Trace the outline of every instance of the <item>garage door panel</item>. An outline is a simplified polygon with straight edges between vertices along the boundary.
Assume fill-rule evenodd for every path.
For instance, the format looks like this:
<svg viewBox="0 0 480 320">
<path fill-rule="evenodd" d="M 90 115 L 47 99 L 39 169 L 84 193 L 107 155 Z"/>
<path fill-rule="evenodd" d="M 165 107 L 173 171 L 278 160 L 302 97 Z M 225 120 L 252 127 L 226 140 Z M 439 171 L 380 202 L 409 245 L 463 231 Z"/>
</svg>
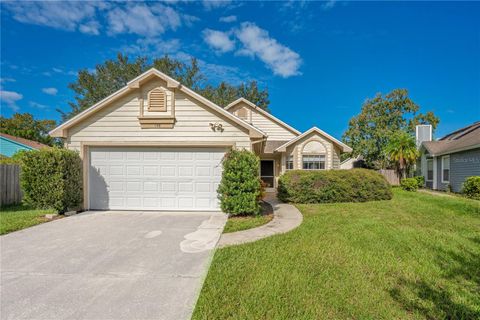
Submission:
<svg viewBox="0 0 480 320">
<path fill-rule="evenodd" d="M 205 149 L 125 148 L 118 147 L 106 148 L 91 148 L 89 177 L 90 193 L 90 209 L 147 210 L 219 210 L 216 192 L 221 178 L 221 161 L 225 151 L 220 149 Z"/>
</svg>

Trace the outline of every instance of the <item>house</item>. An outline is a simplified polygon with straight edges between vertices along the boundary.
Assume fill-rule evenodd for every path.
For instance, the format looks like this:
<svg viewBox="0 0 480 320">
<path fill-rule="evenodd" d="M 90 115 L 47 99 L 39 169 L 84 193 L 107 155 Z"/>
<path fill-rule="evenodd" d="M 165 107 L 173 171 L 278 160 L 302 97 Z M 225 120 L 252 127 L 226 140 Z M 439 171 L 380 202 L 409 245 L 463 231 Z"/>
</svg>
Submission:
<svg viewBox="0 0 480 320">
<path fill-rule="evenodd" d="M 302 133 L 254 104 L 244 99 L 238 99 L 224 108 L 219 106 L 156 69 L 151 69 L 130 82 L 124 87 L 51 131 L 51 136 L 64 138 L 66 148 L 78 150 L 84 163 L 84 208 L 89 209 L 148 210 L 219 210 L 216 190 L 221 178 L 221 162 L 226 151 L 230 148 L 246 149 L 256 153 L 261 159 L 260 176 L 272 191 L 276 187 L 279 174 L 291 169 L 323 170 L 339 169 L 341 152 L 350 152 L 351 148 L 318 128 L 314 128 Z"/>
<path fill-rule="evenodd" d="M 18 137 L 3 133 L 0 133 L 0 153 L 2 156 L 9 157 L 13 156 L 16 153 L 21 150 L 32 150 L 44 148 L 48 146 L 38 142 Z"/>
<path fill-rule="evenodd" d="M 420 170 L 420 174 L 425 177 L 426 187 L 437 190 L 448 190 L 449 188 L 454 192 L 461 192 L 462 185 L 466 178 L 472 176 L 480 176 L 480 121 L 479 121 L 453 132 L 436 141 L 432 141 L 431 126 L 426 125 L 417 127 L 417 141 L 420 147 L 420 158 L 417 166 Z"/>
</svg>

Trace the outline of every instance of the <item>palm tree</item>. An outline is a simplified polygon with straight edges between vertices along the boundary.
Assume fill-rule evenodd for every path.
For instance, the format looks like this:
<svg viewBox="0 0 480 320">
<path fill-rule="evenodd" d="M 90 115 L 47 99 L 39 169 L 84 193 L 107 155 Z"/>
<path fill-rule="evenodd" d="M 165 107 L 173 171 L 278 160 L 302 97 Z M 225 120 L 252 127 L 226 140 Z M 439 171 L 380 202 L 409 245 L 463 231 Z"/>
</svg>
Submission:
<svg viewBox="0 0 480 320">
<path fill-rule="evenodd" d="M 398 131 L 391 137 L 384 151 L 389 159 L 394 162 L 398 172 L 399 172 L 401 178 L 405 177 L 407 172 L 408 168 L 415 163 L 419 155 L 418 149 L 417 149 L 414 137 L 406 132 L 402 131 Z"/>
</svg>

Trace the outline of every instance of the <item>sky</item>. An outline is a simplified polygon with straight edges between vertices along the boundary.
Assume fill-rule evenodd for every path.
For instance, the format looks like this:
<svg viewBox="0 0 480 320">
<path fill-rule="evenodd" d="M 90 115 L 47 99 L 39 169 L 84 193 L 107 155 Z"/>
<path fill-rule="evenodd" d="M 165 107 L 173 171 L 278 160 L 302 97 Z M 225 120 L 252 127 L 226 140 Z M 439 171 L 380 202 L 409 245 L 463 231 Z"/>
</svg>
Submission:
<svg viewBox="0 0 480 320">
<path fill-rule="evenodd" d="M 406 88 L 422 112 L 433 111 L 441 120 L 435 136 L 440 137 L 456 129 L 480 120 L 480 2 L 359 2 L 321 1 L 251 2 L 217 1 L 96 2 L 9 2 L 1 1 L 1 44 L 0 71 L 1 115 L 8 117 L 15 112 L 31 112 L 36 118 L 61 120 L 57 109 L 69 110 L 68 102 L 73 100 L 73 93 L 68 87 L 81 69 L 93 70 L 97 64 L 116 57 L 119 52 L 132 56 L 160 57 L 166 54 L 183 61 L 196 56 L 209 82 L 214 84 L 224 80 L 234 84 L 255 80 L 270 93 L 270 109 L 273 114 L 303 132 L 315 125 L 339 139 L 347 128 L 349 119 L 358 114 L 364 101 L 378 93 L 387 93 L 396 88 Z"/>
</svg>

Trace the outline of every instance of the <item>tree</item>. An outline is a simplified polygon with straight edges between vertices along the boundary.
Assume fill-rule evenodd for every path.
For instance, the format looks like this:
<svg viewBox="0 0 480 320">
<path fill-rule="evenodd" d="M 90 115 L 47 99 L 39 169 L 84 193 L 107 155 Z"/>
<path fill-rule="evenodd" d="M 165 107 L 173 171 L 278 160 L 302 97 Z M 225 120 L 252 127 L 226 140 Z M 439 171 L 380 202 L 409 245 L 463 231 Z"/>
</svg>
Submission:
<svg viewBox="0 0 480 320">
<path fill-rule="evenodd" d="M 201 71 L 197 60 L 193 58 L 187 63 L 166 56 L 153 59 L 150 64 L 148 57 L 138 57 L 133 60 L 122 54 L 118 54 L 116 60 L 108 60 L 101 64 L 97 65 L 93 72 L 86 69 L 79 71 L 77 80 L 68 86 L 75 94 L 74 101 L 69 103 L 71 110 L 66 112 L 62 110 L 58 110 L 62 115 L 63 120 L 65 121 L 125 86 L 129 81 L 153 67 L 177 80 L 184 85 L 196 91 L 217 104 L 224 107 L 239 97 L 244 97 L 267 111 L 269 102 L 267 89 L 259 89 L 257 82 L 253 81 L 235 86 L 222 82 L 216 86 L 207 83 L 207 79 Z"/>
<path fill-rule="evenodd" d="M 53 120 L 38 120 L 34 119 L 32 114 L 28 113 L 14 113 L 11 118 L 6 118 L 0 115 L 0 132 L 15 136 L 39 142 L 51 146 L 58 142 L 47 134 L 49 131 L 56 127 L 56 122 Z"/>
<path fill-rule="evenodd" d="M 407 173 L 411 167 L 416 161 L 418 157 L 419 153 L 416 145 L 414 136 L 406 132 L 402 131 L 399 131 L 392 135 L 385 148 L 385 153 L 388 159 L 393 162 L 396 168 L 400 175 L 400 178 L 403 178 L 407 176 Z"/>
<path fill-rule="evenodd" d="M 354 117 L 349 122 L 349 127 L 343 136 L 343 141 L 353 148 L 352 156 L 362 155 L 366 165 L 373 168 L 385 168 L 389 166 L 389 161 L 385 154 L 384 150 L 392 135 L 399 131 L 403 131 L 414 135 L 416 124 L 431 124 L 434 130 L 437 126 L 440 120 L 432 112 L 422 113 L 418 113 L 420 107 L 408 97 L 408 91 L 405 89 L 396 89 L 384 96 L 379 93 L 372 99 L 367 99 L 362 107 L 361 113 Z"/>
</svg>

